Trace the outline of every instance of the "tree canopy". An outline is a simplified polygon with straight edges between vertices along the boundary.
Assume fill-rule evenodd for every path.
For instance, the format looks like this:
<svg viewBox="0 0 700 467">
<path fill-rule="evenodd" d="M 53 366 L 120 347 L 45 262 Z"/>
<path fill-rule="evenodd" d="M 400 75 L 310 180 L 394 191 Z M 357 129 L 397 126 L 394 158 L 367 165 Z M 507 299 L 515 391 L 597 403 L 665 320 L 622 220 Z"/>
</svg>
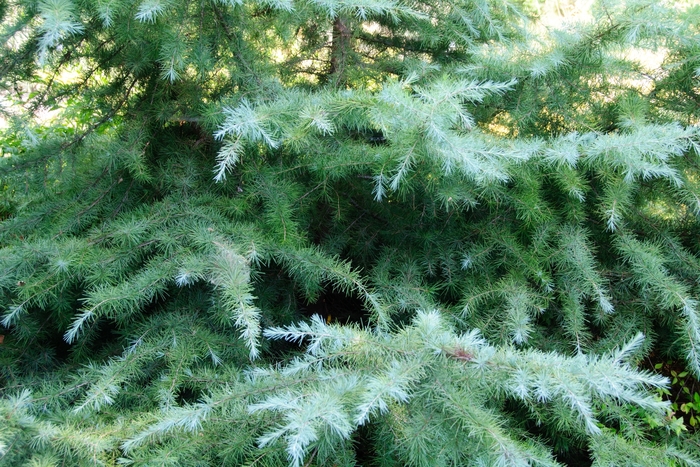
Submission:
<svg viewBox="0 0 700 467">
<path fill-rule="evenodd" d="M 541 1 L 459 0 L 0 0 L 0 321 L 0 465 L 17 466 L 475 466 L 700 466 L 700 385 L 700 141 L 700 5 L 692 1 L 602 0 L 569 22 Z"/>
</svg>

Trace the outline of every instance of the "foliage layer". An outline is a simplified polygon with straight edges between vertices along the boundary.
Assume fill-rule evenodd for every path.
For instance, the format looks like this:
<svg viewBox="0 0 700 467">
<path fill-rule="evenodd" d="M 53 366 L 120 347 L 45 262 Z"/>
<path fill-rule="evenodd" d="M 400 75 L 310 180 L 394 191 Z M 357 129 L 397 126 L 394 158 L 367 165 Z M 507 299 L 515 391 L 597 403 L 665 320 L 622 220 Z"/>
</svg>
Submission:
<svg viewBox="0 0 700 467">
<path fill-rule="evenodd" d="M 546 28 L 531 5 L 492 1 L 284 0 L 178 2 L 162 0 L 6 1 L 0 2 L 0 82 L 6 126 L 2 135 L 0 261 L 3 337 L 0 341 L 0 463 L 8 465 L 376 465 L 380 466 L 535 465 L 699 465 L 698 439 L 661 397 L 670 383 L 644 362 L 679 361 L 700 377 L 699 231 L 700 195 L 700 8 L 656 1 L 599 2 L 588 20 Z"/>
</svg>

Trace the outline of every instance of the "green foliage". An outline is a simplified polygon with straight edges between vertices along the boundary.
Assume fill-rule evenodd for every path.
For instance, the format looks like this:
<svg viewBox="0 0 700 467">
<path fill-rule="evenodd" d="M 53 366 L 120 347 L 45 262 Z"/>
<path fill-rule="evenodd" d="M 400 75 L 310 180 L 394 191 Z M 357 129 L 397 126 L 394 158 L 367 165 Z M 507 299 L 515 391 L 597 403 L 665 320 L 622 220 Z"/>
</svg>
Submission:
<svg viewBox="0 0 700 467">
<path fill-rule="evenodd" d="M 559 27 L 546 26 L 548 7 L 541 2 L 344 0 L 276 0 L 189 2 L 130 0 L 8 2 L 0 2 L 0 302 L 0 465 L 271 465 L 403 466 L 514 465 L 699 465 L 698 394 L 684 382 L 700 377 L 700 158 L 700 9 L 693 3 L 638 0 L 594 3 L 589 18 Z M 670 379 L 638 367 L 648 356 L 674 362 Z M 689 389 L 681 399 L 671 397 L 677 387 Z"/>
</svg>

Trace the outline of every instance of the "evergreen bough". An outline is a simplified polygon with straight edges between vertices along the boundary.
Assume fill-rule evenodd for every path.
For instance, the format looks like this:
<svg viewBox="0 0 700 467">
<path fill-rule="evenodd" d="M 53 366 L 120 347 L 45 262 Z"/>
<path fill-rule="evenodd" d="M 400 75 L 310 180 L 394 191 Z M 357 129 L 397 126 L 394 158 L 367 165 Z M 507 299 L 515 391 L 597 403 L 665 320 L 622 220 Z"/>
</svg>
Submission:
<svg viewBox="0 0 700 467">
<path fill-rule="evenodd" d="M 0 296 L 3 304 L 0 356 L 0 466 L 147 465 L 354 466 L 700 465 L 700 441 L 666 399 L 670 381 L 650 368 L 669 359 L 700 378 L 700 30 L 700 8 L 692 2 L 600 1 L 582 21 L 546 27 L 540 2 L 344 0 L 218 0 L 195 2 L 152 0 L 0 0 L 0 114 L 5 125 L 0 136 Z"/>
</svg>

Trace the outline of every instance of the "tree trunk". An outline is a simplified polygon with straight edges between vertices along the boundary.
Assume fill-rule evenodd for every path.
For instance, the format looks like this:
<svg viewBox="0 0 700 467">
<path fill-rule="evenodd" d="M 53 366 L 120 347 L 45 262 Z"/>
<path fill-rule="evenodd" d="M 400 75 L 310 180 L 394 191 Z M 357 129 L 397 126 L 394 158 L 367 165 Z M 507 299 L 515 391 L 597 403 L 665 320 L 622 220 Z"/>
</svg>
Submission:
<svg viewBox="0 0 700 467">
<path fill-rule="evenodd" d="M 330 81 L 337 87 L 344 87 L 347 83 L 347 70 L 348 58 L 351 51 L 351 43 L 352 33 L 347 24 L 344 18 L 339 16 L 334 20 L 333 27 L 331 48 L 330 67 L 329 73 Z"/>
</svg>

